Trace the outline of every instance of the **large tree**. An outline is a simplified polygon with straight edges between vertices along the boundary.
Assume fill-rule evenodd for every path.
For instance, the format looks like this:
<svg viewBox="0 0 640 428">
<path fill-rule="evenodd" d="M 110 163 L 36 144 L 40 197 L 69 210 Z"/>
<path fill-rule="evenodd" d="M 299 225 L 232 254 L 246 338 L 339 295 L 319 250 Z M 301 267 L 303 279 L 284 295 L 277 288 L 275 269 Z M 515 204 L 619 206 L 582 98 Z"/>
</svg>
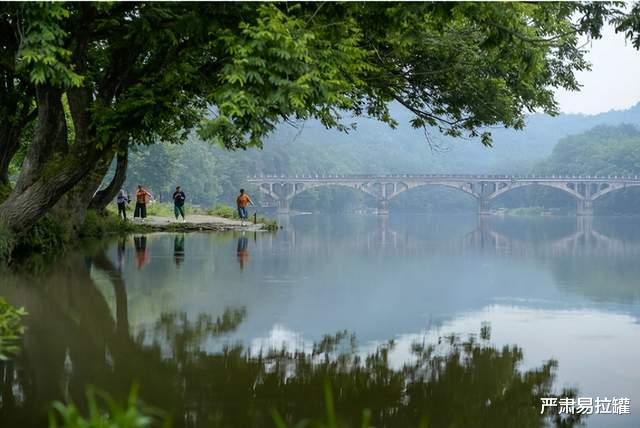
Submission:
<svg viewBox="0 0 640 428">
<path fill-rule="evenodd" d="M 0 118 L 0 187 L 4 188 L 9 185 L 9 169 L 10 163 L 20 147 L 22 133 L 26 126 L 35 119 L 36 113 L 35 103 L 33 99 L 34 91 L 28 77 L 17 70 L 16 57 L 19 52 L 20 37 L 17 31 L 17 17 L 5 13 L 5 5 L 0 5 Z M 4 189 L 0 189 L 0 195 Z"/>
<path fill-rule="evenodd" d="M 396 100 L 414 113 L 414 127 L 436 126 L 449 135 L 481 135 L 483 143 L 490 144 L 490 135 L 482 128 L 494 124 L 522 128 L 526 112 L 536 111 L 555 113 L 554 88 L 578 89 L 574 71 L 588 68 L 577 42 L 581 33 L 598 34 L 606 4 L 550 3 L 167 3 L 115 3 L 5 3 L 0 6 L 0 28 L 3 35 L 2 68 L 16 74 L 10 81 L 24 86 L 19 105 L 26 109 L 25 121 L 33 114 L 28 108 L 36 105 L 35 133 L 10 196 L 0 205 L 0 219 L 14 233 L 26 230 L 55 207 L 82 216 L 115 156 L 124 157 L 130 144 L 151 144 L 157 141 L 179 142 L 194 128 L 204 137 L 232 149 L 256 145 L 281 121 L 317 118 L 326 126 L 347 130 L 349 126 L 341 117 L 346 114 L 367 115 L 393 125 L 386 103 Z M 573 21 L 577 9 L 586 19 Z"/>
</svg>

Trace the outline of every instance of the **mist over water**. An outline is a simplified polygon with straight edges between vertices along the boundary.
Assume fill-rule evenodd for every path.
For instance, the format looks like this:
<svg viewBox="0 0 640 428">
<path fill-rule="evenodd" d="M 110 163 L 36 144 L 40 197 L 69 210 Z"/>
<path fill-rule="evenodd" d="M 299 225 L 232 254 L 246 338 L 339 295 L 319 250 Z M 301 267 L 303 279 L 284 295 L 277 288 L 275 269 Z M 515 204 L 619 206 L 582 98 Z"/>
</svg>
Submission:
<svg viewBox="0 0 640 428">
<path fill-rule="evenodd" d="M 595 415 L 581 419 L 589 427 L 632 427 L 640 425 L 636 404 L 640 398 L 640 310 L 639 219 L 552 217 L 529 218 L 407 215 L 392 213 L 390 217 L 357 215 L 295 216 L 280 219 L 284 229 L 276 233 L 194 234 L 155 234 L 111 241 L 63 257 L 40 272 L 5 275 L 0 290 L 12 304 L 25 306 L 29 313 L 23 351 L 14 363 L 3 365 L 1 420 L 11 422 L 8 426 L 41 427 L 47 401 L 71 398 L 79 402 L 88 383 L 124 398 L 132 382 L 140 382 L 143 400 L 170 413 L 177 426 L 272 426 L 270 411 L 273 407 L 293 421 L 323 413 L 322 385 L 327 378 L 339 392 L 334 396 L 339 415 L 356 424 L 364 408 L 371 408 L 374 421 L 391 426 L 417 426 L 423 416 L 438 426 L 479 421 L 482 426 L 553 426 L 552 419 L 540 417 L 540 397 L 569 391 L 577 397 L 630 397 L 632 415 Z M 494 403 L 479 410 L 470 403 Z"/>
</svg>

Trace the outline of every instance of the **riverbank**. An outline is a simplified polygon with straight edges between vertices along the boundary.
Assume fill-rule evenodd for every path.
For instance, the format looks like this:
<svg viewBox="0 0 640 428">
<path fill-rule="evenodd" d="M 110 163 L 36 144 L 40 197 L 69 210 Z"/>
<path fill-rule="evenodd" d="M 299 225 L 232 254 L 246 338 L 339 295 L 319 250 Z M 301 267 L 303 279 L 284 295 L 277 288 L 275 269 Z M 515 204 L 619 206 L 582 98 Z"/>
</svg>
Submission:
<svg viewBox="0 0 640 428">
<path fill-rule="evenodd" d="M 193 215 L 188 215 L 184 222 L 175 220 L 175 218 L 159 216 L 149 216 L 144 222 L 137 220 L 132 223 L 150 231 L 243 231 L 251 231 L 272 230 L 277 229 L 276 223 L 262 223 L 242 222 L 238 220 L 211 215 L 195 214 Z"/>
<path fill-rule="evenodd" d="M 143 221 L 134 219 L 122 220 L 109 211 L 106 215 L 99 214 L 94 211 L 88 211 L 83 226 L 74 232 L 66 229 L 53 219 L 46 217 L 33 227 L 30 232 L 19 237 L 12 234 L 0 225 L 0 265 L 10 263 L 12 259 L 17 258 L 23 259 L 35 255 L 45 255 L 57 253 L 71 246 L 76 246 L 83 242 L 105 238 L 111 236 L 120 236 L 160 232 L 217 232 L 240 231 L 274 231 L 279 228 L 276 221 L 257 216 L 255 225 L 251 220 L 243 224 L 239 219 L 230 218 L 202 213 L 187 215 L 185 222 L 175 220 L 174 216 L 158 215 L 151 215 Z"/>
</svg>

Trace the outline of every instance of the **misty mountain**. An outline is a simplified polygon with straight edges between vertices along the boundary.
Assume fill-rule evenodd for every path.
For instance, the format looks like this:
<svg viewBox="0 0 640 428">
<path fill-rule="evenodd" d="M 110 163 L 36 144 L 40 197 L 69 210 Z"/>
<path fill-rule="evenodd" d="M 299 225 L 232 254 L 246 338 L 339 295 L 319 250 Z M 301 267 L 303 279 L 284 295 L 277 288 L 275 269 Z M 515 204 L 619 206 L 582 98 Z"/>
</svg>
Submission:
<svg viewBox="0 0 640 428">
<path fill-rule="evenodd" d="M 258 162 L 254 166 L 260 170 L 247 172 L 284 174 L 291 173 L 421 173 L 527 173 L 534 164 L 550 155 L 559 140 L 570 135 L 580 133 L 599 125 L 640 124 L 640 103 L 627 110 L 608 112 L 596 115 L 564 114 L 554 117 L 537 113 L 527 117 L 525 130 L 498 128 L 491 129 L 494 141 L 493 147 L 483 147 L 477 139 L 467 139 L 442 136 L 434 128 L 426 134 L 409 126 L 411 114 L 400 106 L 392 105 L 392 113 L 399 123 L 397 130 L 370 119 L 355 119 L 356 129 L 347 134 L 334 130 L 327 130 L 318 122 L 308 121 L 295 127 L 287 124 L 281 125 L 267 140 L 258 157 L 266 159 L 288 157 L 290 161 L 282 160 L 278 163 Z M 318 163 L 305 164 L 305 170 L 291 162 L 310 156 Z M 331 163 L 323 161 L 328 158 L 341 161 L 332 167 Z M 342 167 L 347 165 L 352 169 L 347 171 Z"/>
</svg>

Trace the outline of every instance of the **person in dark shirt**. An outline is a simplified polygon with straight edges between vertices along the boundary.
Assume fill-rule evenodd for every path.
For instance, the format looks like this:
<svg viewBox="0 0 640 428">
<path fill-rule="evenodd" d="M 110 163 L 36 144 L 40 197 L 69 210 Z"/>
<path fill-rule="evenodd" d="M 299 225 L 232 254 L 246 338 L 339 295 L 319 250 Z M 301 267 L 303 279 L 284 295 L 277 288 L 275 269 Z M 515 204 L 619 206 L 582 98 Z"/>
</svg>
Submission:
<svg viewBox="0 0 640 428">
<path fill-rule="evenodd" d="M 180 267 L 180 265 L 184 262 L 185 256 L 185 233 L 177 235 L 174 236 L 174 259 L 176 267 Z"/>
<path fill-rule="evenodd" d="M 184 205 L 186 198 L 186 194 L 182 191 L 180 186 L 177 186 L 175 191 L 173 195 L 174 205 L 174 211 L 176 222 L 181 214 L 182 218 L 183 224 L 186 220 L 185 218 Z"/>
</svg>

